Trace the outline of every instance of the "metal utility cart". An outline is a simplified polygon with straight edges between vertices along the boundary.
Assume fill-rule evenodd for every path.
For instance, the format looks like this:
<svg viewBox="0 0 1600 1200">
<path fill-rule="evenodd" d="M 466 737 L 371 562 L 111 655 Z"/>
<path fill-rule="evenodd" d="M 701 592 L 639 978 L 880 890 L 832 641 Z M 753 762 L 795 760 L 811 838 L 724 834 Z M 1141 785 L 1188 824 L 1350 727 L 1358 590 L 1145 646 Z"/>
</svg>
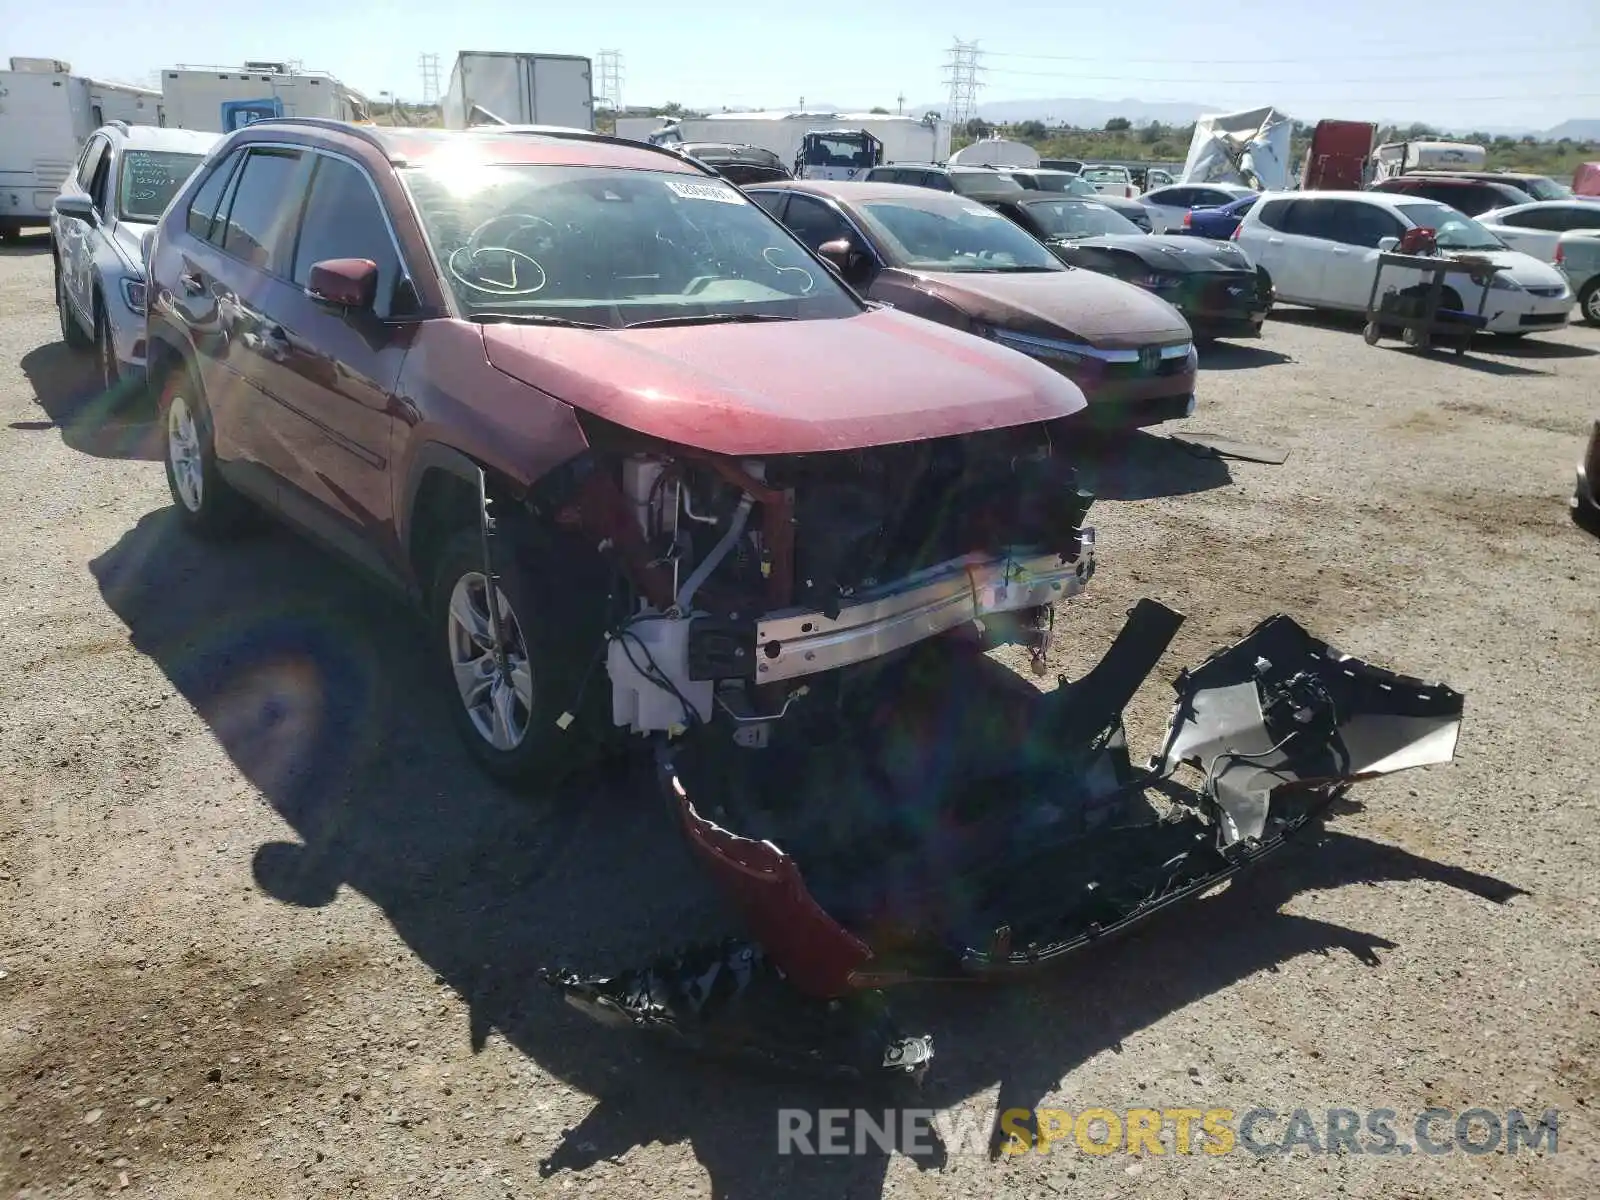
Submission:
<svg viewBox="0 0 1600 1200">
<path fill-rule="evenodd" d="M 1463 356 L 1469 348 L 1472 334 L 1483 329 L 1487 323 L 1483 315 L 1490 282 L 1503 267 L 1485 259 L 1380 251 L 1366 310 L 1365 342 L 1372 346 L 1382 338 L 1384 327 L 1399 327 L 1405 345 L 1426 350 L 1440 334 L 1456 339 L 1455 353 Z M 1440 307 L 1447 276 L 1454 274 L 1467 276 L 1481 290 L 1475 314 Z M 1379 295 L 1385 267 L 1414 269 L 1427 275 L 1424 294 L 1391 292 Z"/>
</svg>

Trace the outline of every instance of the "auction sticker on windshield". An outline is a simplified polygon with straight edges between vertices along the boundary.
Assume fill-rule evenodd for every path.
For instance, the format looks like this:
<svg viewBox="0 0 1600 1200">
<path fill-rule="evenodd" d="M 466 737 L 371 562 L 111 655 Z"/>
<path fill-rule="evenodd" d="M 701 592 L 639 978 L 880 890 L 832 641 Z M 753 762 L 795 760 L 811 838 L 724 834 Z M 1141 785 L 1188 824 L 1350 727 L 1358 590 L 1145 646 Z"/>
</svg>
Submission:
<svg viewBox="0 0 1600 1200">
<path fill-rule="evenodd" d="M 677 196 L 687 199 L 705 200 L 733 204 L 745 204 L 744 198 L 731 187 L 716 184 L 667 181 L 666 186 Z"/>
</svg>

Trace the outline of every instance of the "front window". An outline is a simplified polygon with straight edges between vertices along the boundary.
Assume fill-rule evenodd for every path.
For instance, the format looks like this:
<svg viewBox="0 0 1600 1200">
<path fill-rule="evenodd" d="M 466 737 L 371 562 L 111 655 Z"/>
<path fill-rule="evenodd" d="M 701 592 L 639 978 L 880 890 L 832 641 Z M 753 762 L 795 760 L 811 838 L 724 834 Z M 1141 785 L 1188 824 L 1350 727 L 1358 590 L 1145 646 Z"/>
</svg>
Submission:
<svg viewBox="0 0 1600 1200">
<path fill-rule="evenodd" d="M 132 222 L 155 223 L 173 198 L 202 161 L 203 155 L 198 154 L 134 149 L 124 151 L 121 160 L 118 211 L 119 219 Z"/>
<path fill-rule="evenodd" d="M 1075 239 L 1105 235 L 1137 235 L 1143 232 L 1130 221 L 1102 204 L 1064 200 L 1032 202 L 1024 206 L 1027 212 L 1044 232 L 1052 238 Z"/>
<path fill-rule="evenodd" d="M 472 161 L 430 164 L 401 171 L 448 286 L 468 318 L 560 321 L 614 328 L 644 323 L 846 317 L 862 311 L 855 299 L 782 228 L 734 187 L 719 179 L 677 173 L 544 164 L 488 164 Z"/>
<path fill-rule="evenodd" d="M 1491 251 L 1504 249 L 1505 245 L 1478 222 L 1443 204 L 1427 203 L 1404 203 L 1396 205 L 1396 210 L 1414 226 L 1434 229 L 1438 246 L 1442 249 L 1468 251 Z"/>
<path fill-rule="evenodd" d="M 861 203 L 859 211 L 881 245 L 891 265 L 908 269 L 953 272 L 1049 271 L 1065 269 L 1044 246 L 1001 215 L 983 205 L 962 198 L 930 196 L 927 201 L 877 200 Z"/>
<path fill-rule="evenodd" d="M 861 134 L 826 135 L 814 134 L 805 138 L 804 161 L 807 166 L 860 168 L 872 166 L 870 148 Z"/>
</svg>

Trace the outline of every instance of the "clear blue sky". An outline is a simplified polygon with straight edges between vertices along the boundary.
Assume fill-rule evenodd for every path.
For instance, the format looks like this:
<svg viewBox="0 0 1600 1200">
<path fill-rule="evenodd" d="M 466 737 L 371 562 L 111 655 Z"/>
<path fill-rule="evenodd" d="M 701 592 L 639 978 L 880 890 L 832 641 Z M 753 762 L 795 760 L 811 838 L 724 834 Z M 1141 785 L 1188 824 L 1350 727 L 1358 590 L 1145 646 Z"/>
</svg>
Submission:
<svg viewBox="0 0 1600 1200">
<path fill-rule="evenodd" d="M 687 3 L 629 0 L 590 4 L 524 0 L 345 0 L 284 0 L 260 6 L 182 6 L 167 0 L 7 0 L 0 54 L 65 58 L 81 73 L 143 81 L 149 73 L 177 63 L 237 64 L 246 59 L 299 59 L 369 93 L 420 94 L 419 53 L 438 52 L 444 73 L 460 48 L 595 54 L 605 48 L 622 51 L 625 102 L 784 107 L 807 99 L 853 106 L 943 103 L 943 61 L 955 37 L 981 42 L 983 101 L 1055 97 L 1189 101 L 1238 109 L 1270 103 L 1296 116 L 1423 120 L 1464 127 L 1550 126 L 1570 117 L 1600 117 L 1600 0 L 1547 0 L 1527 8 L 1484 0 L 1351 0 L 1315 4 L 1302 0 L 1157 0 L 1079 7 L 1015 0 L 957 3 L 952 0 L 859 0 L 854 5 Z"/>
</svg>

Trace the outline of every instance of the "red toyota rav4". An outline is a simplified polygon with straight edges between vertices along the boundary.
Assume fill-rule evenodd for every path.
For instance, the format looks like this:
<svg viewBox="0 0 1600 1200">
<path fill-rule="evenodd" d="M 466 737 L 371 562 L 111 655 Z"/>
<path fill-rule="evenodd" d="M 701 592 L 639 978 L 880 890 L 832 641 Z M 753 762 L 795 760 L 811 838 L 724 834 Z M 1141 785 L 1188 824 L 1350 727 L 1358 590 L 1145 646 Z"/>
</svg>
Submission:
<svg viewBox="0 0 1600 1200">
<path fill-rule="evenodd" d="M 414 131 L 292 119 L 259 122 L 223 141 L 166 211 L 151 249 L 148 343 L 166 430 L 168 476 L 179 517 L 198 533 L 227 531 L 251 505 L 276 512 L 414 597 L 425 614 L 424 640 L 469 746 L 496 776 L 549 778 L 622 730 L 649 736 L 665 791 L 694 847 L 727 885 L 766 951 L 718 950 L 728 971 L 678 959 L 676 982 L 612 985 L 560 975 L 559 986 L 596 1013 L 705 1033 L 708 1000 L 736 994 L 772 960 L 787 991 L 814 1000 L 901 979 L 1030 968 L 1200 892 L 1315 823 L 1351 779 L 1451 756 L 1461 698 L 1336 655 L 1282 616 L 1182 678 L 1171 740 L 1157 765 L 1134 768 L 1121 731 L 1121 709 L 1174 636 L 1180 616 L 1146 600 L 1092 674 L 1044 694 L 980 651 L 996 639 L 1028 643 L 1042 669 L 1056 601 L 1080 591 L 1093 573 L 1094 538 L 1071 464 L 1083 394 L 1054 368 L 970 333 L 865 302 L 740 190 L 682 155 L 576 131 Z M 923 1042 L 848 1037 L 830 1044 L 857 1066 L 911 1070 L 927 1061 Z M 772 1054 L 814 1064 L 824 1058 L 790 1021 Z M 1182 763 L 1207 763 L 1194 787 L 1170 779 Z"/>
</svg>

